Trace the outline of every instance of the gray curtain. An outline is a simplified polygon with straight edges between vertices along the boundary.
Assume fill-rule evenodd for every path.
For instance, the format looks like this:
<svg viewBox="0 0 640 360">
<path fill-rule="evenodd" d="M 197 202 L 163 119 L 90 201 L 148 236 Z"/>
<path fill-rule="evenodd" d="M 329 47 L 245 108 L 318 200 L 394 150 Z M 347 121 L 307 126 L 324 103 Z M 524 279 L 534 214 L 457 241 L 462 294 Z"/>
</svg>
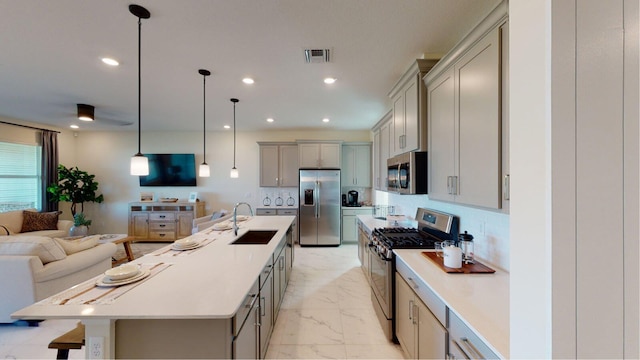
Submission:
<svg viewBox="0 0 640 360">
<path fill-rule="evenodd" d="M 59 161 L 58 152 L 57 132 L 53 131 L 43 130 L 41 133 L 42 157 L 42 163 L 41 172 L 42 176 L 41 191 L 43 202 L 43 211 L 49 212 L 58 210 L 58 202 L 54 202 L 50 201 L 51 195 L 46 190 L 50 184 L 57 182 L 57 169 Z"/>
</svg>

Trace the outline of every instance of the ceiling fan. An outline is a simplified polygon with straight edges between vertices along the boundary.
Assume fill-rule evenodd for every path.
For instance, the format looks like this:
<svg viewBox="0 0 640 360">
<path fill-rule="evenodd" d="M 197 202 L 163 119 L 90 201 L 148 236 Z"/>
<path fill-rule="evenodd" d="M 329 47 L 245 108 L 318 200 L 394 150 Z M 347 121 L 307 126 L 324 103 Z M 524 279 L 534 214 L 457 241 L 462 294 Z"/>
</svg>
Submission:
<svg viewBox="0 0 640 360">
<path fill-rule="evenodd" d="M 121 126 L 128 126 L 134 123 L 131 121 L 127 121 L 115 119 L 113 116 L 101 116 L 96 119 L 95 114 L 95 108 L 93 105 L 85 104 L 77 104 L 77 118 L 82 121 L 90 122 L 97 121 L 97 122 L 109 124 Z"/>
</svg>

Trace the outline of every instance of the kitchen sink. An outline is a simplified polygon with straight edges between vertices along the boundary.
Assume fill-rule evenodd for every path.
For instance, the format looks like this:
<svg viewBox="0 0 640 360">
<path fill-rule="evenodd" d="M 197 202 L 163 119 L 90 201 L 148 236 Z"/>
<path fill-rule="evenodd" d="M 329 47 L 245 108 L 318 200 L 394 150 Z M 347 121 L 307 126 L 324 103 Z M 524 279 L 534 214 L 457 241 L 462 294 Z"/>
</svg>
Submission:
<svg viewBox="0 0 640 360">
<path fill-rule="evenodd" d="M 250 230 L 231 243 L 235 245 L 265 245 L 269 243 L 277 232 L 276 230 Z"/>
</svg>

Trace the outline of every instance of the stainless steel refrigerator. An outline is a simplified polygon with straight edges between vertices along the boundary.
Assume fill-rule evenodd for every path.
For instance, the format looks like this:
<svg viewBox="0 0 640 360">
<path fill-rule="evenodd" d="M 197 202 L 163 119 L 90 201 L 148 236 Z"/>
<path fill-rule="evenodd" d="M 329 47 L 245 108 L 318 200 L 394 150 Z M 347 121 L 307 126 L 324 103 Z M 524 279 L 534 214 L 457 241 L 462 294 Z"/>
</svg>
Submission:
<svg viewBox="0 0 640 360">
<path fill-rule="evenodd" d="M 300 169 L 299 174 L 299 197 L 300 245 L 336 246 L 340 245 L 341 219 L 341 201 L 340 178 L 340 170 L 310 170 Z"/>
</svg>

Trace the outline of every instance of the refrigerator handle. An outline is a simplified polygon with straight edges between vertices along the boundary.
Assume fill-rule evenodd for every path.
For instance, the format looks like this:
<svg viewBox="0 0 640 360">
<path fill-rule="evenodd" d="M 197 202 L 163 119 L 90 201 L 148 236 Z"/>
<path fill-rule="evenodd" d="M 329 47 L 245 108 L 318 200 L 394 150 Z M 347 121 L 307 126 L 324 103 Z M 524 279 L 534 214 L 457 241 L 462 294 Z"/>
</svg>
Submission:
<svg viewBox="0 0 640 360">
<path fill-rule="evenodd" d="M 320 214 L 319 213 L 319 209 L 320 191 L 320 183 L 317 179 L 316 181 L 316 186 L 315 197 L 316 195 L 315 204 L 315 217 L 318 218 L 319 218 Z"/>
</svg>

